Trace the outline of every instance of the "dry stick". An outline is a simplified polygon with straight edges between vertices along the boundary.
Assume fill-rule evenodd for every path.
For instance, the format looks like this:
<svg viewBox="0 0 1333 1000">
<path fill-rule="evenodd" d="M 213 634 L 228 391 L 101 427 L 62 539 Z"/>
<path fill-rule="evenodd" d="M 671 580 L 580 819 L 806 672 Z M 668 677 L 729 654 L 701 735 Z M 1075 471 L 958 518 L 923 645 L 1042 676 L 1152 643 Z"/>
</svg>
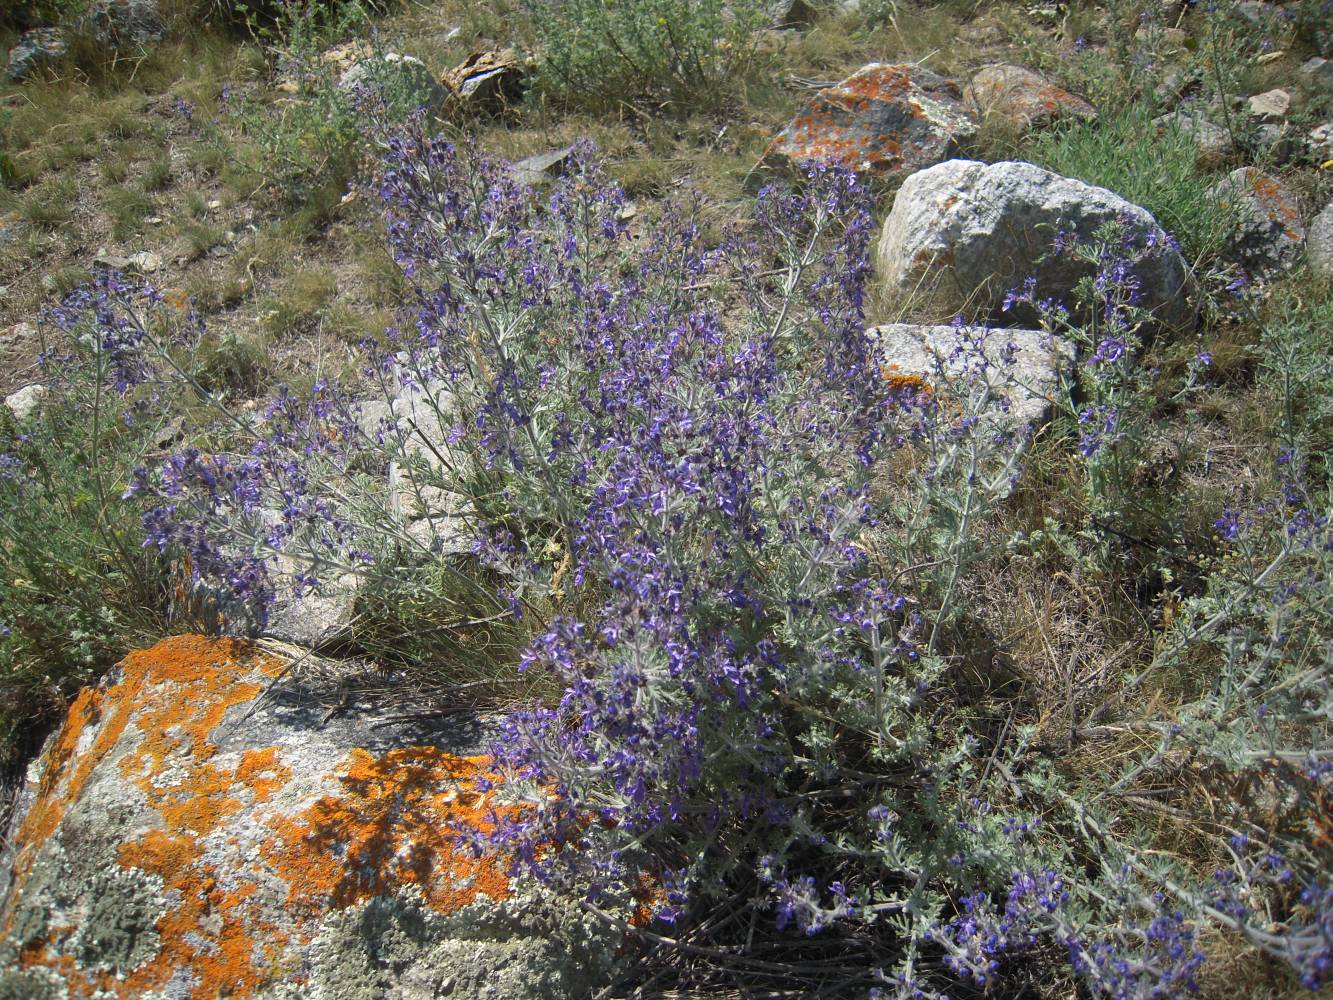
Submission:
<svg viewBox="0 0 1333 1000">
<path fill-rule="evenodd" d="M 660 935 L 642 928 L 638 928 L 626 921 L 602 910 L 591 903 L 581 900 L 579 906 L 608 925 L 632 936 L 638 936 L 655 944 L 662 945 L 689 954 L 776 973 L 791 974 L 792 966 L 738 956 L 724 951 L 695 945 Z"/>
</svg>

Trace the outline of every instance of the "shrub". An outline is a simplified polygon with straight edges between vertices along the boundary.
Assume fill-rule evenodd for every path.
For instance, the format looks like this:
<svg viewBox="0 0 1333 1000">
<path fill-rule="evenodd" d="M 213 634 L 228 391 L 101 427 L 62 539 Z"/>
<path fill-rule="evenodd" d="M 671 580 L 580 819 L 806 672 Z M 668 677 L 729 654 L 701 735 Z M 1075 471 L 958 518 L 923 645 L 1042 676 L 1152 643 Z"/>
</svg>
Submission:
<svg viewBox="0 0 1333 1000">
<path fill-rule="evenodd" d="M 75 337 L 47 356 L 42 370 L 49 393 L 39 408 L 21 423 L 0 409 L 0 694 L 0 760 L 7 761 L 30 727 L 81 685 L 95 678 L 136 643 L 156 639 L 167 625 L 173 594 L 168 563 L 142 547 L 141 506 L 121 498 L 133 469 L 153 451 L 160 428 L 150 403 L 116 391 L 117 348 L 109 337 L 85 339 Z M 75 293 L 80 308 L 89 302 L 84 293 Z M 117 294 L 115 286 L 103 286 L 99 294 Z M 80 334 L 93 325 L 79 322 Z"/>
<path fill-rule="evenodd" d="M 672 104 L 681 112 L 721 107 L 733 97 L 741 78 L 756 57 L 756 31 L 769 22 L 764 4 L 753 0 L 728 4 L 706 0 L 524 0 L 538 50 L 540 87 L 555 99 L 570 106 L 601 112 L 625 100 L 644 97 Z"/>
<path fill-rule="evenodd" d="M 302 592 L 354 572 L 370 578 L 379 633 L 433 618 L 452 634 L 502 621 L 523 675 L 560 696 L 512 711 L 494 753 L 511 786 L 541 802 L 476 847 L 512 850 L 534 877 L 591 884 L 589 910 L 651 877 L 662 890 L 653 915 L 709 942 L 701 955 L 811 991 L 835 972 L 846 991 L 907 998 L 960 986 L 990 991 L 1023 979 L 1079 978 L 1094 997 L 1177 995 L 1194 987 L 1208 929 L 1219 924 L 1290 964 L 1312 989 L 1327 979 L 1331 953 L 1328 848 L 1298 822 L 1329 792 L 1327 644 L 1318 637 L 1328 606 L 1328 492 L 1292 462 L 1280 497 L 1217 528 L 1235 549 L 1110 710 L 1136 744 L 1092 778 L 1040 741 L 1040 729 L 979 679 L 959 581 L 984 547 L 984 526 L 1011 486 L 1027 433 L 1010 422 L 1001 393 L 1012 378 L 1000 332 L 963 330 L 963 373 L 917 381 L 883 374 L 861 315 L 871 224 L 868 193 L 854 176 L 814 169 L 801 189 L 763 189 L 752 225 L 707 244 L 689 202 L 665 210 L 634 240 L 622 219 L 623 197 L 585 147 L 546 203 L 512 183 L 506 170 L 413 130 L 389 140 L 383 190 L 394 254 L 413 290 L 413 308 L 366 373 L 394 414 L 376 422 L 333 385 L 277 395 L 261 424 L 244 420 L 134 478 L 149 540 L 252 607 L 258 618 L 284 587 Z M 1167 784 L 1183 760 L 1207 760 L 1214 820 L 1247 836 L 1197 838 L 1202 865 L 1154 847 L 1151 831 L 1123 819 L 1122 797 Z M 1132 258 L 1090 249 L 1107 263 L 1094 328 L 1075 332 L 1105 351 L 1091 373 L 1125 406 L 1140 389 L 1119 340 L 1136 327 Z M 119 367 L 135 378 L 170 376 L 170 349 L 150 324 L 130 324 L 138 335 Z M 1245 786 L 1269 788 L 1282 810 L 1269 835 L 1243 817 Z M 1186 700 L 1168 715 L 1146 693 L 1166 676 Z M 125 298 L 100 321 L 114 331 L 135 304 Z M 766 954 L 746 946 L 755 926 L 774 944 Z M 1189 683 L 1220 668 L 1225 685 Z"/>
</svg>

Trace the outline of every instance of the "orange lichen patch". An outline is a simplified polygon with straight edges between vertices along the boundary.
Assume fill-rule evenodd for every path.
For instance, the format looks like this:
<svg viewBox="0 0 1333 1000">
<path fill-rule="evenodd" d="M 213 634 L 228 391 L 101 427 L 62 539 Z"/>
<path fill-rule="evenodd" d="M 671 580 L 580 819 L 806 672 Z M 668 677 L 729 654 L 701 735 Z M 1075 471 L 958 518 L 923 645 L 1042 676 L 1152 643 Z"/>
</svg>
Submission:
<svg viewBox="0 0 1333 1000">
<path fill-rule="evenodd" d="M 891 391 L 898 392 L 904 391 L 929 395 L 933 393 L 932 385 L 922 375 L 902 370 L 895 364 L 890 364 L 881 368 L 883 377 Z"/>
<path fill-rule="evenodd" d="M 645 927 L 653 920 L 653 915 L 668 902 L 665 888 L 659 879 L 653 877 L 646 873 L 640 873 L 637 879 L 637 885 L 634 894 L 636 906 L 629 922 L 633 927 Z"/>
<path fill-rule="evenodd" d="M 157 926 L 162 946 L 158 956 L 121 981 L 110 974 L 85 975 L 68 956 L 52 956 L 46 946 L 23 954 L 24 965 L 42 964 L 60 971 L 72 986 L 134 996 L 162 985 L 180 965 L 190 963 L 200 983 L 196 996 L 218 996 L 261 983 L 248 962 L 233 961 L 252 952 L 254 929 L 233 914 L 252 889 L 242 887 L 230 898 L 217 897 L 214 874 L 199 864 L 202 838 L 242 810 L 269 797 L 289 777 L 272 748 L 247 752 L 234 769 L 213 767 L 208 761 L 218 752 L 207 736 L 231 707 L 251 701 L 262 688 L 256 677 L 277 676 L 283 665 L 238 641 L 188 636 L 165 640 L 122 661 L 122 680 L 107 690 L 85 689 L 72 705 L 59 739 L 51 751 L 34 806 L 19 829 L 13 892 L 21 892 L 38 850 L 53 835 L 70 807 L 78 800 L 96 768 L 126 741 L 131 725 L 140 739 L 119 761 L 119 770 L 146 798 L 165 824 L 119 847 L 120 864 L 162 878 L 164 892 L 181 901 L 162 916 Z M 206 916 L 221 928 L 205 935 L 199 932 Z M 173 764 L 181 773 L 167 774 Z"/>
<path fill-rule="evenodd" d="M 846 168 L 860 171 L 891 172 L 911 164 L 931 161 L 928 152 L 938 146 L 941 153 L 949 141 L 946 135 L 931 132 L 932 115 L 923 103 L 930 94 L 935 102 L 955 103 L 959 96 L 956 86 L 933 77 L 921 91 L 909 66 L 901 65 L 871 65 L 833 87 L 819 91 L 770 146 L 768 153 L 798 161 L 810 159 L 834 162 Z"/>
<path fill-rule="evenodd" d="M 145 735 L 137 757 L 147 753 L 160 763 L 165 754 L 163 742 L 172 739 L 164 730 L 180 731 L 180 739 L 204 737 L 230 705 L 250 700 L 258 690 L 258 685 L 236 685 L 237 677 L 252 671 L 257 661 L 248 645 L 230 640 L 212 640 L 194 635 L 162 641 L 150 649 L 130 654 L 122 663 L 123 679 L 109 690 L 84 689 L 72 704 L 59 737 L 49 753 L 35 802 L 18 831 L 14 886 L 20 886 L 37 849 L 53 834 L 71 804 L 77 800 L 97 765 L 118 745 L 132 719 Z M 166 682 L 181 689 L 182 700 L 159 696 L 154 689 Z M 83 744 L 91 726 L 99 726 L 89 746 Z M 203 714 L 191 719 L 189 707 Z M 281 666 L 272 662 L 270 669 L 275 673 Z"/>
<path fill-rule="evenodd" d="M 1281 226 L 1288 239 L 1295 241 L 1303 240 L 1304 236 L 1299 207 L 1297 203 L 1276 180 L 1251 167 L 1246 174 L 1247 182 L 1266 218 L 1276 225 Z"/>
<path fill-rule="evenodd" d="M 15 891 L 21 892 L 43 842 L 60 835 L 60 824 L 81 794 L 123 784 L 132 787 L 145 822 L 114 845 L 120 866 L 146 881 L 163 908 L 154 925 L 157 951 L 122 975 L 81 966 L 62 944 L 76 928 L 53 926 L 41 941 L 22 942 L 21 965 L 48 967 L 64 977 L 74 995 L 142 996 L 186 975 L 191 998 L 248 997 L 278 977 L 300 983 L 304 950 L 328 912 L 412 885 L 439 913 L 452 913 L 483 897 L 498 901 L 509 896 L 508 858 L 476 857 L 456 844 L 451 832 L 464 827 L 488 833 L 500 817 L 513 815 L 518 806 L 494 806 L 482 781 L 493 782 L 489 758 L 462 758 L 431 747 L 398 748 L 379 757 L 364 750 L 331 751 L 317 771 L 296 784 L 276 745 L 223 753 L 210 738 L 229 709 L 251 702 L 284 666 L 240 642 L 184 636 L 125 658 L 122 681 L 104 691 L 85 691 L 76 701 L 49 758 L 38 799 L 19 831 Z"/>
<path fill-rule="evenodd" d="M 494 829 L 494 818 L 517 808 L 493 806 L 490 793 L 477 788 L 480 780 L 494 780 L 487 757 L 457 757 L 433 747 L 395 749 L 378 758 L 362 750 L 354 751 L 339 776 L 343 794 L 322 797 L 297 816 L 278 819 L 272 824 L 276 835 L 262 850 L 267 861 L 291 886 L 287 907 L 294 912 L 344 908 L 366 898 L 409 885 L 418 886 L 429 905 L 440 913 L 453 913 L 483 896 L 500 901 L 510 894 L 507 862 L 490 855 L 478 859 L 456 843 L 452 831 L 464 828 L 486 833 Z"/>
</svg>

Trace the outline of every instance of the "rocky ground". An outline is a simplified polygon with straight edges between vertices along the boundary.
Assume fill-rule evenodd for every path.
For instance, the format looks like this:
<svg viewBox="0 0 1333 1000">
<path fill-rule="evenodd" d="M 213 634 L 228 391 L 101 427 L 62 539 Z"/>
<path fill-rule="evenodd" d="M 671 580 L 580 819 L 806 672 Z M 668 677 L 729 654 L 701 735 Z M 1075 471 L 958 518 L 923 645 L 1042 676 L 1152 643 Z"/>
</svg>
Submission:
<svg viewBox="0 0 1333 1000">
<path fill-rule="evenodd" d="M 966 369 L 956 316 L 997 325 L 1020 374 L 1002 389 L 1004 429 L 1074 419 L 1067 391 L 1087 353 L 1040 325 L 1044 314 L 1024 283 L 1067 300 L 1093 270 L 1087 261 L 1047 253 L 1054 239 L 1088 243 L 1106 223 L 1134 226 L 1152 246 L 1136 276 L 1156 373 L 1206 362 L 1207 394 L 1187 420 L 1172 400 L 1157 411 L 1204 444 L 1145 458 L 1142 480 L 1208 504 L 1249 493 L 1268 451 L 1251 441 L 1263 391 L 1251 351 L 1269 314 L 1313 315 L 1314 356 L 1333 347 L 1333 30 L 1314 4 L 1239 3 L 1219 22 L 1194 5 L 778 3 L 756 41 L 754 71 L 716 108 L 626 96 L 595 111 L 553 100 L 538 84 L 539 45 L 508 3 L 397 6 L 371 21 L 350 20 L 315 37 L 187 28 L 151 0 L 102 0 L 84 20 L 9 32 L 8 81 L 0 89 L 0 390 L 17 428 L 44 400 L 44 312 L 100 269 L 141 275 L 209 329 L 181 365 L 241 412 L 258 410 L 275 386 L 361 379 L 365 345 L 393 322 L 407 285 L 386 247 L 365 122 L 337 102 L 354 88 L 411 95 L 446 132 L 509 161 L 518 182 L 544 188 L 565 169 L 571 142 L 592 137 L 629 198 L 624 217 L 633 233 L 668 200 L 698 190 L 704 223 L 720 230 L 750 212 L 759 186 L 817 161 L 848 168 L 876 190 L 875 279 L 865 321 L 888 378 L 936 390 Z M 512 688 L 461 715 L 430 693 L 387 696 L 352 623 L 364 614 L 352 580 L 337 594 L 279 608 L 263 629 L 268 646 L 186 636 L 29 686 L 5 757 L 22 764 L 0 877 L 0 996 L 571 997 L 657 994 L 596 992 L 646 939 L 631 936 L 654 889 L 597 919 L 564 896 L 529 901 L 500 861 L 476 862 L 440 832 L 462 823 L 488 830 L 481 737 Z M 1104 694 L 1110 674 L 1160 641 L 1181 601 L 1169 585 L 1131 574 L 1094 594 L 1067 567 L 1015 592 L 996 560 L 967 583 L 979 625 L 1039 704 L 1037 728 L 1065 725 L 1073 758 L 1077 690 Z M 994 533 L 1086 515 L 1056 483 L 1069 462 L 1038 436 Z M 431 462 L 448 444 L 416 420 L 422 401 L 409 393 L 367 416 L 368 426 L 410 427 L 411 453 Z M 455 517 L 414 508 L 391 466 L 384 475 L 406 530 Z M 1142 539 L 1124 524 L 1101 531 L 1123 545 L 1172 552 L 1177 538 Z M 1244 996 L 1296 995 L 1289 975 Z M 1192 542 L 1212 530 L 1186 513 L 1178 530 Z M 30 764 L 18 752 L 55 728 Z M 1203 988 L 1227 996 L 1224 972 Z M 162 451 L 191 433 L 175 426 Z"/>
</svg>

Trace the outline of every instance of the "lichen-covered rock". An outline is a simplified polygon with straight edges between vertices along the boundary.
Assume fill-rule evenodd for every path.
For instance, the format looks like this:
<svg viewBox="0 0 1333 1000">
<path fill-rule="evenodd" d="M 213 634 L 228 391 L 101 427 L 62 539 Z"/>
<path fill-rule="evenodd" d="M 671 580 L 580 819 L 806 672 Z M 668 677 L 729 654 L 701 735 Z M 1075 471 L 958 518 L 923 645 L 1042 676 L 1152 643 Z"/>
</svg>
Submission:
<svg viewBox="0 0 1333 1000">
<path fill-rule="evenodd" d="M 1212 195 L 1222 207 L 1234 214 L 1234 227 L 1226 249 L 1226 256 L 1252 277 L 1269 277 L 1289 267 L 1299 259 L 1305 243 L 1305 233 L 1298 201 L 1279 180 L 1253 167 L 1241 167 L 1231 172 L 1212 189 Z"/>
<path fill-rule="evenodd" d="M 1189 299 L 1195 287 L 1184 259 L 1150 213 L 1107 190 L 1055 174 L 1026 162 L 985 163 L 954 159 L 916 173 L 904 180 L 884 224 L 878 246 L 878 276 L 893 297 L 914 300 L 936 313 L 962 312 L 970 316 L 1000 318 L 1012 323 L 1031 322 L 1033 312 L 1021 306 L 1002 311 L 1007 293 L 1034 278 L 1037 295 L 1068 301 L 1075 285 L 1092 270 L 1090 265 L 1067 254 L 1051 253 L 1057 233 L 1086 242 L 1105 224 L 1118 221 L 1153 248 L 1136 268 L 1142 307 L 1153 311 L 1158 321 L 1171 326 L 1189 325 L 1196 316 Z"/>
<path fill-rule="evenodd" d="M 976 130 L 976 123 L 963 104 L 958 85 L 918 66 L 869 64 L 837 85 L 820 90 L 774 141 L 764 157 L 771 165 L 790 165 L 809 160 L 827 161 L 857 172 L 884 175 L 914 170 L 949 158 Z"/>
<path fill-rule="evenodd" d="M 85 13 L 72 26 L 72 31 L 92 38 L 105 47 L 118 51 L 144 46 L 165 36 L 166 31 L 158 0 L 94 0 Z"/>
<path fill-rule="evenodd" d="M 68 50 L 68 44 L 61 30 L 54 28 L 36 28 L 23 33 L 8 53 L 6 72 L 7 79 L 15 82 L 23 80 L 39 70 L 51 65 L 63 57 Z"/>
<path fill-rule="evenodd" d="M 996 396 L 1004 400 L 1001 418 L 1013 426 L 1036 425 L 1048 418 L 1052 405 L 1071 386 L 1075 352 L 1069 342 L 1039 330 L 986 328 L 943 325 L 888 324 L 867 331 L 889 383 L 932 391 L 941 379 L 968 379 L 985 367 Z"/>
<path fill-rule="evenodd" d="M 999 119 L 1020 130 L 1037 128 L 1063 117 L 1070 117 L 1088 120 L 1096 117 L 1096 110 L 1087 101 L 1051 83 L 1033 71 L 1020 66 L 1005 64 L 995 64 L 981 68 L 973 77 L 964 94 L 964 101 L 983 120 L 990 118 Z"/>
<path fill-rule="evenodd" d="M 107 686 L 83 691 L 31 777 L 29 793 L 12 827 L 0 927 L 0 997 L 140 998 L 293 997 L 360 1000 L 390 996 L 512 1000 L 579 996 L 607 973 L 621 940 L 553 896 L 538 897 L 510 878 L 504 857 L 475 857 L 450 838 L 459 824 L 485 832 L 496 816 L 525 806 L 494 803 L 488 757 L 473 755 L 477 728 L 423 730 L 421 722 L 372 727 L 366 714 L 374 709 L 342 679 L 342 709 L 332 678 L 319 681 L 243 642 L 186 636 L 128 656 Z"/>
<path fill-rule="evenodd" d="M 1333 203 L 1329 203 L 1311 223 L 1307 235 L 1307 258 L 1311 271 L 1318 276 L 1327 279 L 1333 279 Z"/>
</svg>

